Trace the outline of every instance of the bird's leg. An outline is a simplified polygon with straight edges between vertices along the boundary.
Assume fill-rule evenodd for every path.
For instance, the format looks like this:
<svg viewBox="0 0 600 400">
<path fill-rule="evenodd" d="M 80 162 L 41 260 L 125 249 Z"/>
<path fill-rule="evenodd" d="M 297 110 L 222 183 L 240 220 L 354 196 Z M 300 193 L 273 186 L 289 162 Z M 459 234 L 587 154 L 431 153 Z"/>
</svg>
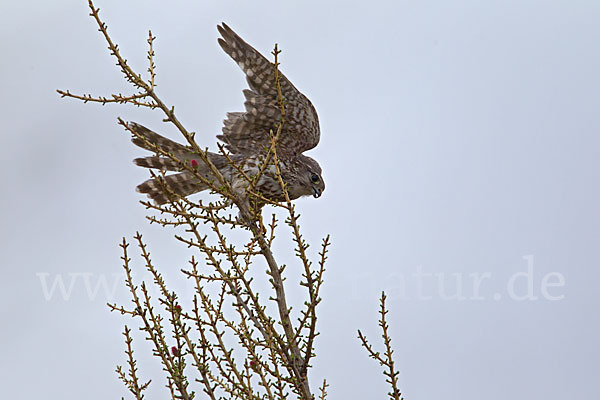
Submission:
<svg viewBox="0 0 600 400">
<path fill-rule="evenodd" d="M 262 219 L 262 210 L 263 204 L 259 204 L 259 202 L 255 200 L 251 201 L 251 199 L 247 192 L 247 181 L 241 178 L 233 179 L 232 188 L 233 190 L 239 198 L 243 200 L 245 207 L 250 213 L 251 220 L 246 220 L 240 211 L 236 219 L 240 223 L 249 227 L 256 219 L 259 225 L 260 234 L 265 235 L 267 231 Z"/>
<path fill-rule="evenodd" d="M 250 207 L 250 211 L 255 218 L 259 225 L 259 230 L 262 235 L 266 235 L 267 231 L 267 229 L 264 224 L 262 214 L 262 209 L 260 208 L 256 211 Z M 254 222 L 253 220 L 249 220 L 249 221 L 245 219 L 240 211 L 237 216 L 236 219 L 238 223 L 243 224 L 249 227 Z"/>
<path fill-rule="evenodd" d="M 244 181 L 241 176 L 238 176 L 233 179 L 232 184 L 232 190 L 235 194 L 238 199 L 242 199 L 246 209 L 250 211 L 250 202 L 246 190 L 246 186 Z M 236 219 L 240 223 L 248 225 L 251 221 L 246 221 L 242 214 L 241 209 Z"/>
<path fill-rule="evenodd" d="M 263 236 L 267 234 L 267 229 L 264 224 L 263 219 L 262 212 L 262 208 L 260 208 L 257 212 L 257 217 L 259 224 L 260 231 Z"/>
<path fill-rule="evenodd" d="M 254 198 L 251 205 L 251 211 L 253 215 L 257 221 L 259 225 L 260 232 L 263 236 L 267 234 L 267 230 L 263 222 L 262 210 L 265 204 L 261 201 L 255 198 Z"/>
</svg>

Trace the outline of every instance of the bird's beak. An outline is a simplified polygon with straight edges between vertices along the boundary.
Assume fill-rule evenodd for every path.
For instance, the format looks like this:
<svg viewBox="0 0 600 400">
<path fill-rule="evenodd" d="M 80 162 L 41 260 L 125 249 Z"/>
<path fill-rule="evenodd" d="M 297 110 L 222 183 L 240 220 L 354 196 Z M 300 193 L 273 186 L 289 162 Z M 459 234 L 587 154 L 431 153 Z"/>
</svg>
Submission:
<svg viewBox="0 0 600 400">
<path fill-rule="evenodd" d="M 321 196 L 322 192 L 321 190 L 314 187 L 313 188 L 313 194 L 314 198 L 319 198 Z"/>
</svg>

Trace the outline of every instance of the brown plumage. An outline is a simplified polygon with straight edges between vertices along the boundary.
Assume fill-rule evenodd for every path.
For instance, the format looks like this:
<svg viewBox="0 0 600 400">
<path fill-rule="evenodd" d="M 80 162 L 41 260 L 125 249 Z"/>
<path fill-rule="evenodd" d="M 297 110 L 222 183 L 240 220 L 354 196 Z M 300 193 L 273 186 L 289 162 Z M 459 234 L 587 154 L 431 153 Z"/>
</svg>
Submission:
<svg viewBox="0 0 600 400">
<path fill-rule="evenodd" d="M 250 88 L 243 90 L 245 98 L 245 112 L 228 112 L 219 140 L 223 141 L 230 152 L 230 158 L 250 176 L 257 175 L 259 162 L 270 142 L 270 130 L 275 131 L 280 121 L 280 115 L 274 65 L 243 40 L 223 22 L 217 29 L 222 37 L 217 40 L 223 50 L 233 58 L 245 74 Z M 319 164 L 311 158 L 301 153 L 315 147 L 319 143 L 320 132 L 317 114 L 311 102 L 293 86 L 287 78 L 280 73 L 280 85 L 285 104 L 285 119 L 277 146 L 283 180 L 287 184 L 289 196 L 293 199 L 308 195 L 319 197 L 325 188 Z M 149 179 L 137 187 L 138 191 L 146 194 L 158 204 L 168 203 L 169 199 L 162 188 L 166 184 L 170 190 L 181 196 L 186 196 L 209 188 L 188 171 L 183 171 L 160 178 Z M 183 162 L 194 162 L 198 172 L 210 180 L 214 179 L 209 170 L 189 146 L 182 145 L 164 137 L 136 123 L 130 123 L 129 127 L 149 142 L 174 155 Z M 273 167 L 267 169 L 258 182 L 257 189 L 266 197 L 276 201 L 283 201 L 283 195 Z M 243 190 L 246 183 L 222 154 L 208 153 L 210 159 L 236 190 Z M 166 157 L 155 155 L 133 160 L 139 166 L 166 171 L 181 171 L 180 165 Z M 133 137 L 133 143 L 143 148 L 153 151 L 141 138 Z M 162 184 L 155 179 L 163 179 Z"/>
</svg>

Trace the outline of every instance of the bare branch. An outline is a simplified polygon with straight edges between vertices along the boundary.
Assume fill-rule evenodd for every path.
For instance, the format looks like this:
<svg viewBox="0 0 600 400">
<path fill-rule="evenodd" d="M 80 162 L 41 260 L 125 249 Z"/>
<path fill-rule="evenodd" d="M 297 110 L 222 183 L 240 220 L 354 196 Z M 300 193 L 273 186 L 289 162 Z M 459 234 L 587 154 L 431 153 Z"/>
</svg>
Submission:
<svg viewBox="0 0 600 400">
<path fill-rule="evenodd" d="M 385 351 L 383 355 L 373 349 L 372 345 L 370 345 L 366 337 L 358 330 L 358 336 L 362 345 L 367 351 L 369 356 L 379 362 L 381 366 L 388 368 L 382 373 L 387 377 L 386 382 L 391 385 L 392 391 L 388 393 L 390 399 L 395 400 L 402 400 L 401 393 L 398 386 L 398 378 L 399 372 L 395 370 L 393 358 L 393 350 L 391 346 L 391 338 L 388 332 L 389 327 L 386 320 L 387 311 L 385 305 L 386 297 L 385 292 L 382 292 L 380 303 L 380 316 L 379 325 L 382 330 L 382 336 L 385 348 Z"/>
</svg>

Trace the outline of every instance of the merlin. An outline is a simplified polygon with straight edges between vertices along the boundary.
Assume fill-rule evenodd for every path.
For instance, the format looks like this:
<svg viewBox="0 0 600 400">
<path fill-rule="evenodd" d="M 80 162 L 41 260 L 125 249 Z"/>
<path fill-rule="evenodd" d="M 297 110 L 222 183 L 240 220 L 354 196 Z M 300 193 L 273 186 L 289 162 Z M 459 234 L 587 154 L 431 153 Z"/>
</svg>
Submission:
<svg viewBox="0 0 600 400">
<path fill-rule="evenodd" d="M 227 155 L 209 152 L 207 156 L 234 189 L 242 191 L 249 185 L 248 179 L 242 179 L 241 169 L 247 177 L 257 176 L 267 150 L 271 145 L 272 132 L 276 131 L 281 120 L 280 98 L 276 81 L 275 66 L 224 23 L 217 27 L 221 36 L 218 40 L 219 45 L 238 65 L 245 74 L 249 89 L 243 89 L 245 112 L 228 112 L 221 133 L 217 137 L 228 151 Z M 320 131 L 317 113 L 311 102 L 285 76 L 279 74 L 279 85 L 285 106 L 285 123 L 281 125 L 276 148 L 281 176 L 291 200 L 304 196 L 320 197 L 325 188 L 319 163 L 302 153 L 317 146 L 320 138 Z M 154 155 L 133 160 L 139 166 L 174 173 L 150 179 L 137 186 L 138 191 L 145 194 L 157 204 L 165 204 L 174 198 L 169 192 L 183 197 L 209 189 L 207 185 L 199 180 L 192 171 L 183 170 L 181 164 L 168 157 Z M 137 133 L 132 140 L 134 144 L 151 151 L 155 150 L 148 142 L 173 155 L 182 162 L 190 162 L 196 173 L 201 174 L 208 180 L 214 179 L 210 170 L 189 147 L 175 142 L 135 123 L 130 123 L 128 127 Z M 286 199 L 277 176 L 275 166 L 270 164 L 259 177 L 254 187 L 264 198 L 278 202 Z"/>
</svg>

